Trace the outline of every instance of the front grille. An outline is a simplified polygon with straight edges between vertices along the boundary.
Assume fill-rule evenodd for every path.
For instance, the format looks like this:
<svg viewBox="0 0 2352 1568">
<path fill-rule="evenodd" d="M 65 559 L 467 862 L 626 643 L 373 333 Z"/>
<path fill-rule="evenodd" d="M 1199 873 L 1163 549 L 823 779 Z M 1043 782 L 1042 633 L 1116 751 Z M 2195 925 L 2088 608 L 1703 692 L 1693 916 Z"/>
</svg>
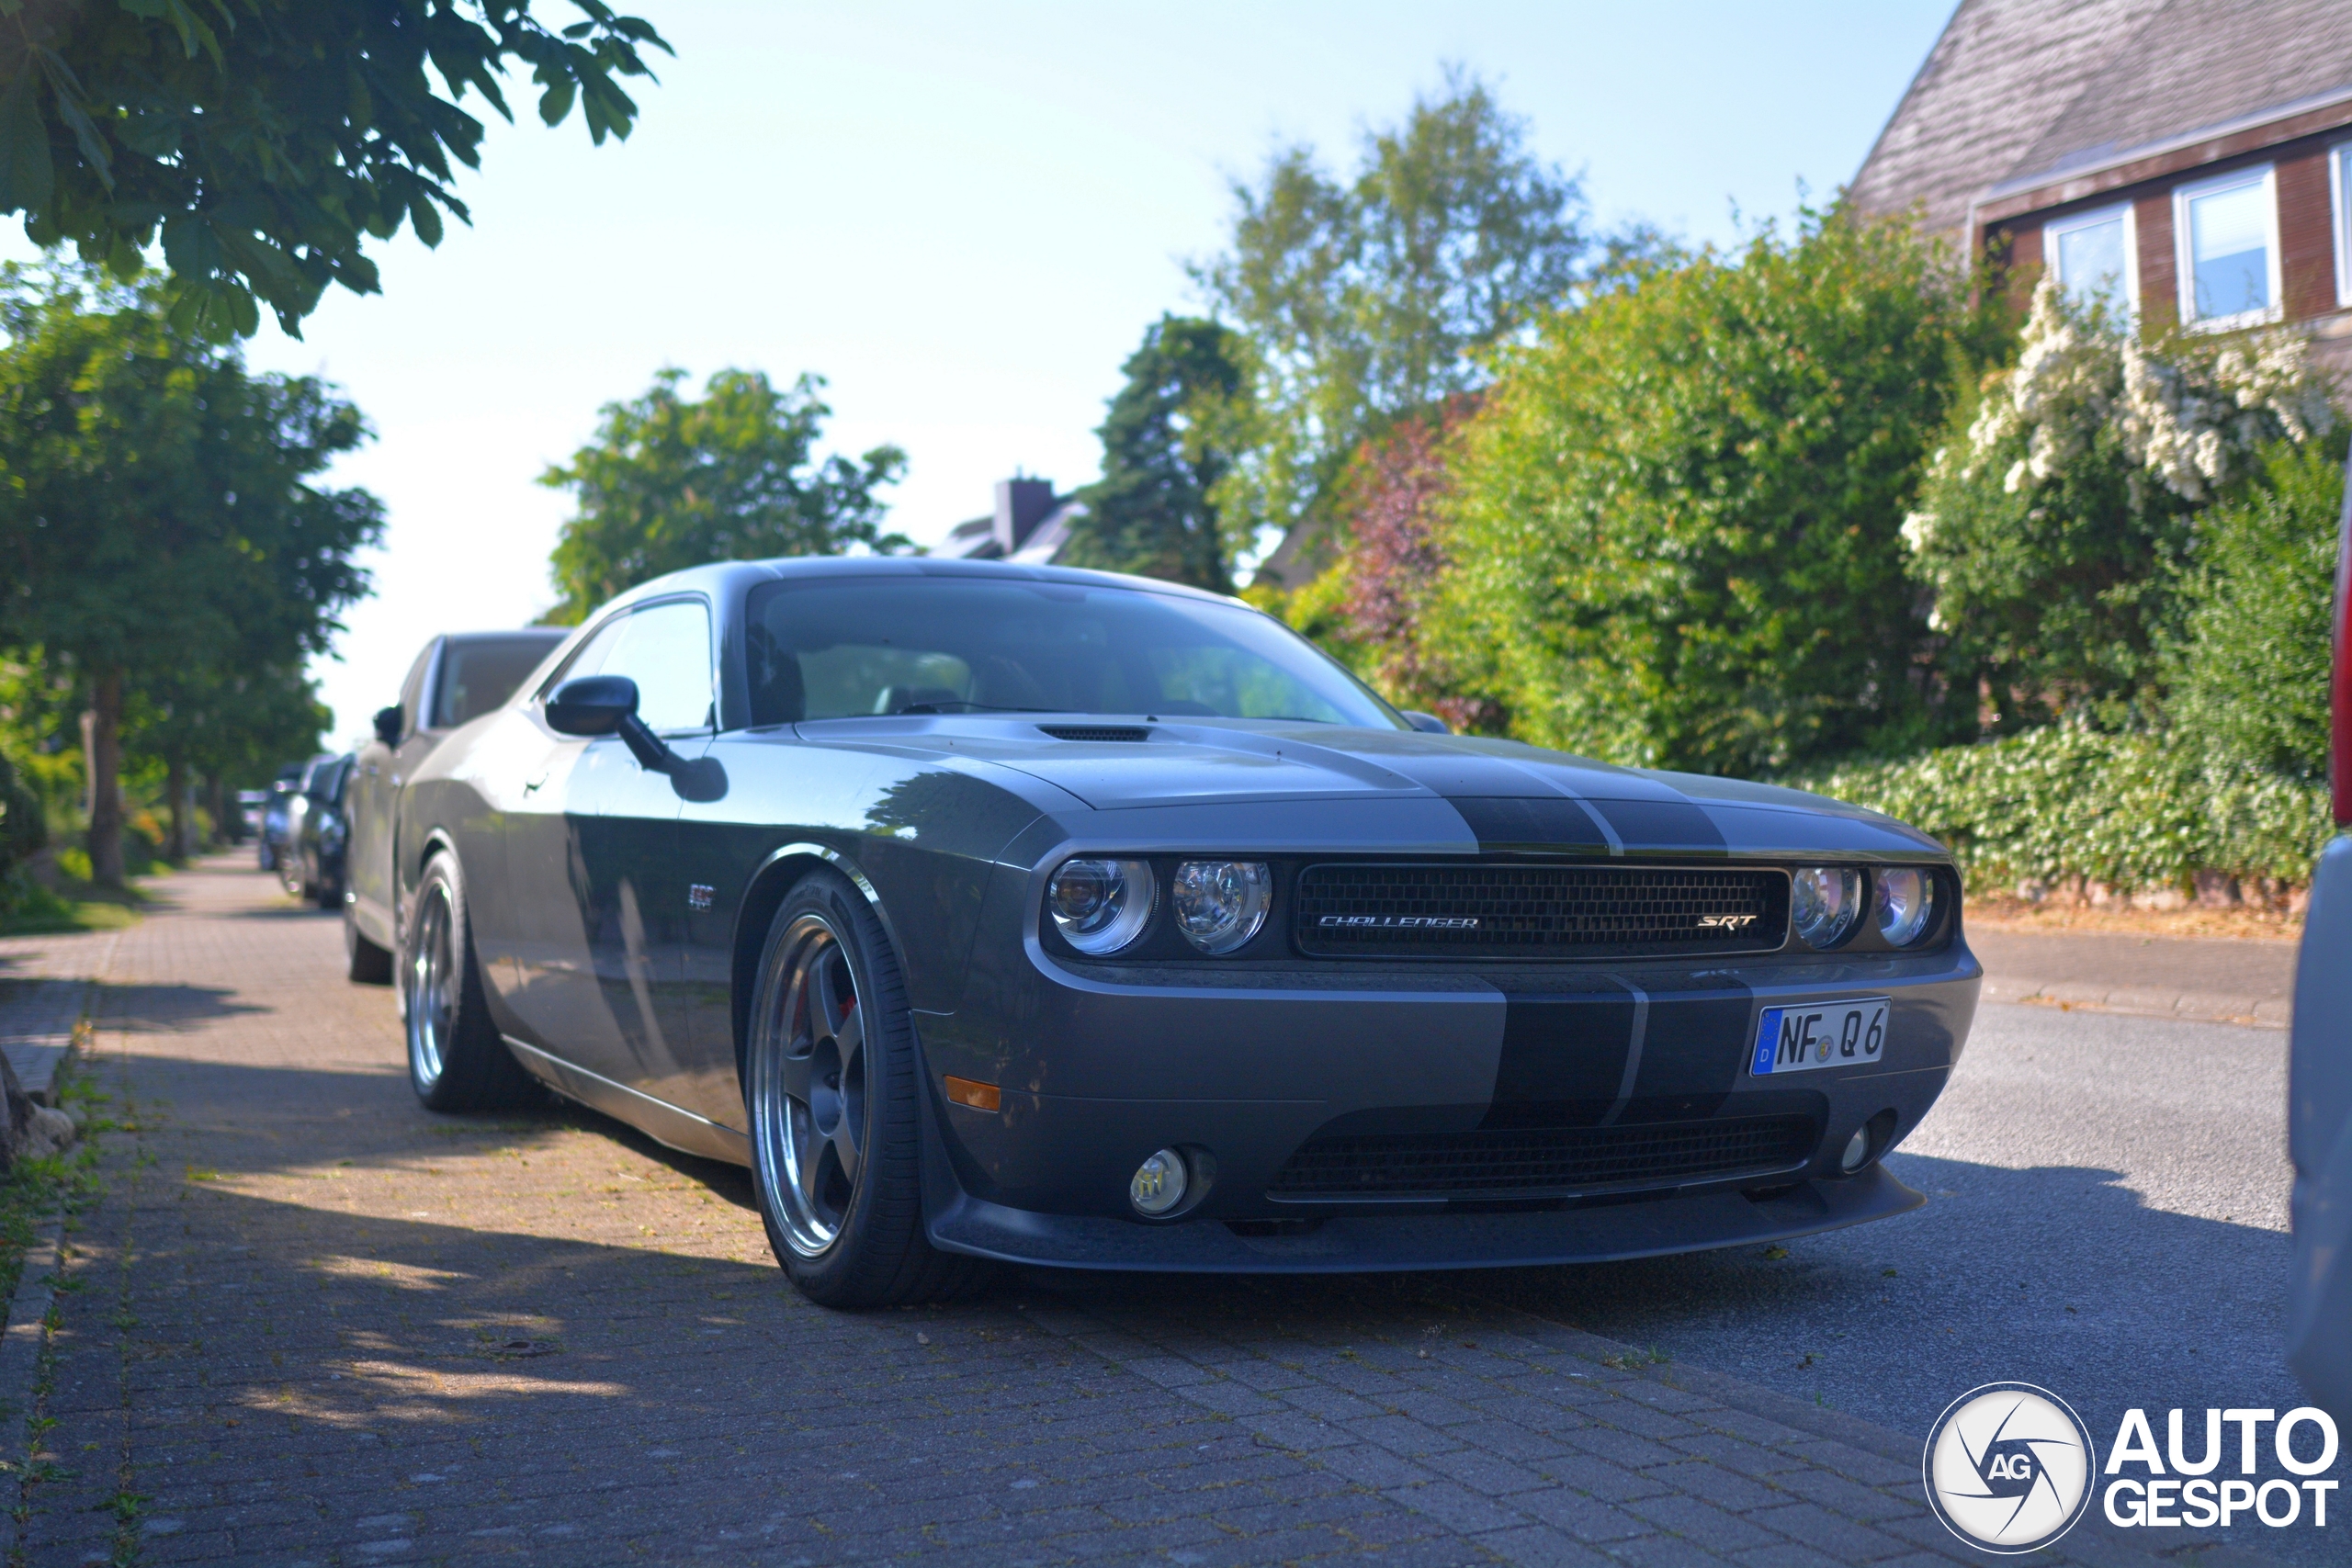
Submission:
<svg viewBox="0 0 2352 1568">
<path fill-rule="evenodd" d="M 1275 1176 L 1269 1195 L 1293 1199 L 1514 1195 L 1535 1196 L 1672 1184 L 1793 1166 L 1808 1157 L 1817 1136 L 1811 1118 L 1778 1116 L 1704 1122 L 1601 1128 L 1474 1131 L 1457 1134 L 1359 1134 L 1318 1137 L 1303 1145 Z"/>
<path fill-rule="evenodd" d="M 1142 742 L 1148 739 L 1149 730 L 1145 727 L 1122 726 L 1042 725 L 1039 728 L 1051 737 L 1068 741 L 1114 742 Z"/>
<path fill-rule="evenodd" d="M 1295 933 L 1301 952 L 1318 956 L 1501 958 L 1616 957 L 1772 951 L 1784 941 L 1789 883 L 1785 872 L 1758 868 L 1488 865 L 1321 864 L 1305 868 L 1296 885 Z"/>
</svg>

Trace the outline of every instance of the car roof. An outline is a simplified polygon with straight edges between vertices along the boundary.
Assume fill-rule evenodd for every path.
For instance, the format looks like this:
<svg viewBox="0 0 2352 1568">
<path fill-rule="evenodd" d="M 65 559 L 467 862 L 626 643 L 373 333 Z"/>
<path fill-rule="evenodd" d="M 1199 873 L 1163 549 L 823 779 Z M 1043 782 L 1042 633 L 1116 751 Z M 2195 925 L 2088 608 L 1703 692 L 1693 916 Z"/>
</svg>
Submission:
<svg viewBox="0 0 2352 1568">
<path fill-rule="evenodd" d="M 1065 567 L 916 557 L 866 556 L 785 558 L 746 562 L 719 562 L 674 572 L 630 589 L 596 609 L 599 615 L 610 609 L 682 591 L 702 591 L 725 599 L 759 581 L 865 578 L 939 579 L 1040 582 L 1136 591 L 1236 606 L 1243 602 L 1182 584 L 1133 575 Z"/>
</svg>

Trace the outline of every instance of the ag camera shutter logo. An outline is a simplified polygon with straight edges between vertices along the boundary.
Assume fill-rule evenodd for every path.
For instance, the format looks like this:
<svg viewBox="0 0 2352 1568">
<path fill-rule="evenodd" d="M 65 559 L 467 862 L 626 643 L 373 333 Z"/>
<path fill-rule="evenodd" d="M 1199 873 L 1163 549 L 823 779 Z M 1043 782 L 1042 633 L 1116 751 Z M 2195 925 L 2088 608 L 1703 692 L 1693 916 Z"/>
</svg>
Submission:
<svg viewBox="0 0 2352 1568">
<path fill-rule="evenodd" d="M 2065 1402 L 2038 1385 L 1997 1382 L 1971 1390 L 1945 1409 L 1928 1437 L 1923 1461 L 1924 1487 L 1936 1516 L 1956 1536 L 1972 1546 L 1997 1554 L 2026 1553 L 2058 1540 L 2081 1518 L 2090 1500 L 2097 1460 L 2087 1427 Z"/>
</svg>

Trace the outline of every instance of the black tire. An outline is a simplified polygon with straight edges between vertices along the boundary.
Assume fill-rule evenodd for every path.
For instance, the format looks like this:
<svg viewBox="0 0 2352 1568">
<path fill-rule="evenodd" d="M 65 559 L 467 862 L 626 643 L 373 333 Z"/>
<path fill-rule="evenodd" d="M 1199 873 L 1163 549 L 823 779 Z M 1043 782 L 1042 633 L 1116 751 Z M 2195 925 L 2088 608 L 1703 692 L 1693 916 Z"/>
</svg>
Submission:
<svg viewBox="0 0 2352 1568">
<path fill-rule="evenodd" d="M 345 904 L 343 910 L 343 923 L 348 979 L 356 984 L 388 985 L 392 981 L 394 965 L 392 953 L 367 938 L 358 929 L 350 905 Z"/>
<path fill-rule="evenodd" d="M 882 928 L 861 896 L 840 874 L 822 870 L 807 876 L 787 895 L 772 921 L 754 987 L 745 1077 L 755 1195 L 772 1248 L 796 1286 L 820 1306 L 866 1308 L 950 1299 L 978 1288 L 990 1271 L 983 1260 L 934 1249 L 924 1233 L 921 1186 L 919 1066 L 903 976 Z"/>
<path fill-rule="evenodd" d="M 445 852 L 428 863 L 404 933 L 399 974 L 411 1084 L 420 1101 L 432 1111 L 457 1112 L 504 1109 L 535 1099 L 536 1085 L 504 1044 L 490 1017 L 472 939 L 462 874 L 455 856 Z"/>
</svg>

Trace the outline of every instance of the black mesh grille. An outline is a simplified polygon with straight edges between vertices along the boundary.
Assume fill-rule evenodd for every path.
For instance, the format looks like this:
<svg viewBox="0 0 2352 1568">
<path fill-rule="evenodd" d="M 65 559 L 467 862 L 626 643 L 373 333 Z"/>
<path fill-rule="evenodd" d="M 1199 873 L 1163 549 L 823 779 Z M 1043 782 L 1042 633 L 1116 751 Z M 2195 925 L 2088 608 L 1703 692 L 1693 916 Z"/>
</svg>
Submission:
<svg viewBox="0 0 2352 1568">
<path fill-rule="evenodd" d="M 1070 741 L 1115 742 L 1141 742 L 1148 739 L 1149 730 L 1145 727 L 1119 726 L 1044 725 L 1039 727 L 1045 733 L 1057 739 Z"/>
<path fill-rule="evenodd" d="M 1295 903 L 1297 940 L 1302 952 L 1321 956 L 1407 957 L 1583 957 L 1770 951 L 1782 945 L 1789 885 L 1784 872 L 1760 869 L 1504 865 L 1323 864 L 1307 867 L 1300 874 Z"/>
<path fill-rule="evenodd" d="M 1269 1191 L 1288 1198 L 1484 1195 L 1544 1195 L 1675 1183 L 1793 1166 L 1808 1158 L 1816 1136 L 1813 1121 L 1801 1115 L 1691 1123 L 1607 1128 L 1478 1131 L 1459 1134 L 1340 1135 L 1315 1138 L 1300 1148 L 1278 1173 Z"/>
</svg>

